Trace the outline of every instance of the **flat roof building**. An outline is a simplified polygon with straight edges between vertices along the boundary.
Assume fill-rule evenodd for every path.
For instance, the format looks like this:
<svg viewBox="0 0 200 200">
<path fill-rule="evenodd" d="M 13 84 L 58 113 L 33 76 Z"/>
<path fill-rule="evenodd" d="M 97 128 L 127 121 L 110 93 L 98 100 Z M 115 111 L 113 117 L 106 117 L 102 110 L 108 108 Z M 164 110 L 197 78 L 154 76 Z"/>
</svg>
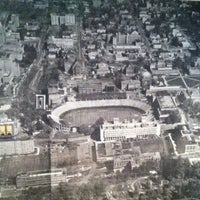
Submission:
<svg viewBox="0 0 200 200">
<path fill-rule="evenodd" d="M 34 152 L 34 142 L 31 138 L 30 140 L 1 140 L 0 143 L 0 156 L 7 155 L 18 155 L 29 154 Z"/>
<path fill-rule="evenodd" d="M 55 26 L 54 25 L 58 26 L 63 25 L 69 26 L 71 25 L 75 25 L 76 23 L 75 15 L 73 14 L 68 14 L 61 16 L 57 15 L 52 13 L 51 16 L 51 25 Z"/>
<path fill-rule="evenodd" d="M 103 142 L 95 142 L 95 149 L 96 153 L 95 158 L 96 162 L 102 163 L 108 161 L 110 161 L 113 165 L 113 171 L 115 172 L 124 170 L 129 163 L 131 168 L 138 167 L 144 162 L 149 161 L 147 160 L 152 160 L 157 161 L 155 160 L 160 160 L 160 153 L 159 149 L 155 149 L 147 152 L 142 151 L 141 146 L 144 144 L 140 144 L 136 142 L 128 141 L 107 141 Z M 155 137 L 154 140 L 152 141 L 155 141 Z"/>
<path fill-rule="evenodd" d="M 63 173 L 61 170 L 57 170 L 57 171 L 46 172 L 42 172 L 38 173 L 39 172 L 33 172 L 25 174 L 18 175 L 16 179 L 16 184 L 17 188 L 32 187 L 50 186 L 56 186 L 60 184 L 58 183 L 64 182 L 68 182 L 67 174 Z"/>
<path fill-rule="evenodd" d="M 148 138 L 149 135 L 160 135 L 160 125 L 154 122 L 150 122 L 146 121 L 143 119 L 142 122 L 136 122 L 133 120 L 132 122 L 128 121 L 120 122 L 118 118 L 115 118 L 113 122 L 114 123 L 104 122 L 105 123 L 100 126 L 100 140 L 103 141 L 110 141 L 125 140 L 135 138 Z"/>
<path fill-rule="evenodd" d="M 84 81 L 80 83 L 79 82 L 77 89 L 78 87 L 78 92 L 82 94 L 88 94 L 97 93 L 101 93 L 102 91 L 102 82 L 97 80 L 86 80 L 88 81 Z"/>
<path fill-rule="evenodd" d="M 165 121 L 170 117 L 170 113 L 178 111 L 175 100 L 173 99 L 171 95 L 167 94 L 162 94 L 164 95 L 157 95 L 157 96 L 154 102 L 153 101 L 154 110 L 155 108 L 155 113 L 160 120 L 161 121 Z"/>
<path fill-rule="evenodd" d="M 3 137 L 13 136 L 17 134 L 19 130 L 19 124 L 16 120 L 14 121 L 10 119 L 6 118 L 2 119 L 0 121 L 0 138 Z M 4 117 L 2 116 L 0 116 L 0 117 Z"/>
</svg>

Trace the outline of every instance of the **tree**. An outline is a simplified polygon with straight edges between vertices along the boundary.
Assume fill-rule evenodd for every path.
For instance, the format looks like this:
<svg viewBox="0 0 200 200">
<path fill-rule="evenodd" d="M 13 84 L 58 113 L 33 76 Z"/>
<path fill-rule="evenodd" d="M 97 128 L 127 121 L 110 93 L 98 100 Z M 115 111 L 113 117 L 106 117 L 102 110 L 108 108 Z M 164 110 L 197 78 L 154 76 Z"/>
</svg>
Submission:
<svg viewBox="0 0 200 200">
<path fill-rule="evenodd" d="M 171 41 L 171 45 L 177 47 L 182 47 L 182 44 L 179 42 L 178 37 L 174 36 L 176 37 L 173 37 Z"/>
<path fill-rule="evenodd" d="M 173 124 L 176 123 L 180 122 L 181 121 L 181 117 L 179 111 L 178 110 L 176 111 L 171 111 L 169 115 L 168 122 L 169 123 Z"/>
<path fill-rule="evenodd" d="M 83 16 L 85 11 L 85 7 L 82 0 L 78 0 L 78 4 L 77 8 L 78 16 L 81 17 Z"/>
<path fill-rule="evenodd" d="M 189 74 L 189 71 L 187 63 L 179 57 L 178 57 L 174 59 L 173 64 L 173 68 L 177 69 L 177 68 L 181 70 L 183 74 L 184 73 L 185 74 Z"/>
<path fill-rule="evenodd" d="M 88 127 L 88 125 L 84 124 L 83 124 L 79 126 L 79 132 L 84 134 L 85 135 L 90 135 L 94 132 L 94 128 L 92 127 Z"/>
<path fill-rule="evenodd" d="M 191 115 L 199 118 L 200 116 L 200 102 L 196 102 L 192 104 L 191 111 L 190 110 Z"/>
<path fill-rule="evenodd" d="M 117 88 L 121 88 L 121 83 L 123 76 L 121 72 L 117 72 L 117 74 L 115 76 L 115 84 Z"/>
<path fill-rule="evenodd" d="M 25 53 L 23 59 L 20 64 L 20 67 L 27 67 L 31 64 L 32 64 L 34 59 L 37 57 L 37 53 L 36 49 L 32 46 L 25 45 L 24 48 Z"/>
</svg>

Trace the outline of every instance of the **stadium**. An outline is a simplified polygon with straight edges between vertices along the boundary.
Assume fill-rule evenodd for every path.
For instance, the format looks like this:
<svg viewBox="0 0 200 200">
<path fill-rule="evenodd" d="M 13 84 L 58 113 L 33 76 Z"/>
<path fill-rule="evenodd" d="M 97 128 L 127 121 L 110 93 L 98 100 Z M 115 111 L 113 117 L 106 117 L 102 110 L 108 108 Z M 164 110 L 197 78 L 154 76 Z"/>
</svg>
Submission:
<svg viewBox="0 0 200 200">
<path fill-rule="evenodd" d="M 128 99 L 118 99 L 116 100 L 105 100 L 87 101 L 83 101 L 67 102 L 61 106 L 58 107 L 54 109 L 51 113 L 50 117 L 58 126 L 61 122 L 63 122 L 68 125 L 67 126 L 71 127 L 75 126 L 79 126 L 82 124 L 92 125 L 93 124 L 100 118 L 102 118 L 107 121 L 111 121 L 114 117 L 118 117 L 121 120 L 127 119 L 130 120 L 134 118 L 134 119 L 139 120 L 141 116 L 141 115 L 146 114 L 149 118 L 150 121 L 152 117 L 151 112 L 151 107 L 146 103 L 138 100 Z"/>
</svg>

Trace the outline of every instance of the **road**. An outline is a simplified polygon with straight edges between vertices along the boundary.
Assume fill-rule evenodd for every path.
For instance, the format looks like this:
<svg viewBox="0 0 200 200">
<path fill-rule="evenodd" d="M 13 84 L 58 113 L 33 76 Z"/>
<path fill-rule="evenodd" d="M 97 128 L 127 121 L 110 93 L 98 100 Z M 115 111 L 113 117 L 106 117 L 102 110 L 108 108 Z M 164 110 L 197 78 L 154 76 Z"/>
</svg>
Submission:
<svg viewBox="0 0 200 200">
<path fill-rule="evenodd" d="M 36 67 L 37 71 L 35 75 L 33 80 L 27 80 L 29 81 L 29 85 L 28 86 L 31 90 L 35 91 L 38 85 L 39 80 L 41 77 L 41 72 L 42 68 L 41 61 L 43 60 L 45 53 L 46 52 L 42 51 L 43 42 L 40 41 L 43 39 L 40 39 L 38 43 L 38 47 L 37 52 L 38 52 L 38 56 L 30 66 L 23 78 L 21 80 L 16 88 L 15 97 L 20 99 L 22 92 L 23 94 L 22 87 L 25 83 L 25 82 L 29 77 L 30 74 Z"/>
<path fill-rule="evenodd" d="M 136 19 L 136 24 L 138 28 L 138 30 L 140 34 L 144 41 L 144 42 L 149 54 L 153 53 L 152 52 L 151 46 L 149 41 L 145 34 L 145 30 L 144 32 L 142 21 L 140 19 Z"/>
<path fill-rule="evenodd" d="M 43 74 L 43 66 L 41 64 L 45 54 L 44 51 L 40 54 L 39 55 L 38 59 L 34 62 L 34 67 L 38 68 L 37 69 L 37 71 L 34 77 L 31 82 L 30 81 L 29 87 L 32 91 L 36 91 L 37 88 L 40 80 Z"/>
<path fill-rule="evenodd" d="M 116 200 L 118 199 L 114 198 L 113 194 L 113 190 L 116 186 L 116 184 L 111 184 L 111 186 L 110 184 L 106 190 L 106 196 L 108 200 Z M 131 188 L 131 192 L 134 192 L 135 190 L 135 185 L 140 182 L 148 178 L 148 176 L 143 176 L 145 177 L 139 177 L 132 181 L 128 181 L 128 186 L 129 184 Z"/>
<path fill-rule="evenodd" d="M 45 55 L 45 51 L 43 50 L 42 49 L 44 42 L 45 35 L 42 35 L 42 36 L 39 42 L 37 51 L 37 55 L 38 55 L 36 60 L 35 60 L 33 64 L 34 66 L 35 68 L 36 66 L 37 71 L 32 81 L 30 82 L 29 87 L 31 90 L 36 91 L 37 88 L 40 80 L 43 74 L 43 70 L 42 61 Z"/>
<path fill-rule="evenodd" d="M 92 177 L 94 177 L 94 175 L 96 171 L 96 169 L 97 165 L 94 161 L 91 166 L 91 168 L 87 176 L 83 177 L 84 178 L 80 181 L 79 181 L 78 185 L 87 184 Z"/>
<path fill-rule="evenodd" d="M 116 185 L 109 185 L 109 187 L 106 192 L 106 196 L 108 200 L 117 200 L 117 199 L 113 197 L 112 193 L 113 189 L 115 186 Z"/>
<path fill-rule="evenodd" d="M 164 151 L 165 155 L 169 155 L 169 151 L 167 146 L 165 138 L 167 136 L 161 135 L 161 138 L 163 143 Z"/>
<path fill-rule="evenodd" d="M 131 184 L 131 189 L 132 191 L 130 192 L 134 192 L 135 190 L 135 185 L 144 180 L 148 178 L 148 176 L 143 176 L 145 177 L 140 177 L 134 180 Z"/>
</svg>

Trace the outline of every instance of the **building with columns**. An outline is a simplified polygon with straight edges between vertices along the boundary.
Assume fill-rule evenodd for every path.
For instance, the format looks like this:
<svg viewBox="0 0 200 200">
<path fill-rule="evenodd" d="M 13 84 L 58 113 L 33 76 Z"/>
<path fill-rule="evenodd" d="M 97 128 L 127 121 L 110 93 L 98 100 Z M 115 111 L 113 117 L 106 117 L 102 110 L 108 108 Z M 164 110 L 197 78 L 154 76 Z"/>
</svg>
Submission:
<svg viewBox="0 0 200 200">
<path fill-rule="evenodd" d="M 100 140 L 103 141 L 115 141 L 119 140 L 136 139 L 143 139 L 147 138 L 151 135 L 160 135 L 160 126 L 158 123 L 154 122 L 146 121 L 143 117 L 141 121 L 142 122 L 136 122 L 135 120 L 129 121 L 120 122 L 118 118 L 115 118 L 112 123 L 108 122 L 103 122 L 105 123 L 100 126 Z"/>
</svg>

